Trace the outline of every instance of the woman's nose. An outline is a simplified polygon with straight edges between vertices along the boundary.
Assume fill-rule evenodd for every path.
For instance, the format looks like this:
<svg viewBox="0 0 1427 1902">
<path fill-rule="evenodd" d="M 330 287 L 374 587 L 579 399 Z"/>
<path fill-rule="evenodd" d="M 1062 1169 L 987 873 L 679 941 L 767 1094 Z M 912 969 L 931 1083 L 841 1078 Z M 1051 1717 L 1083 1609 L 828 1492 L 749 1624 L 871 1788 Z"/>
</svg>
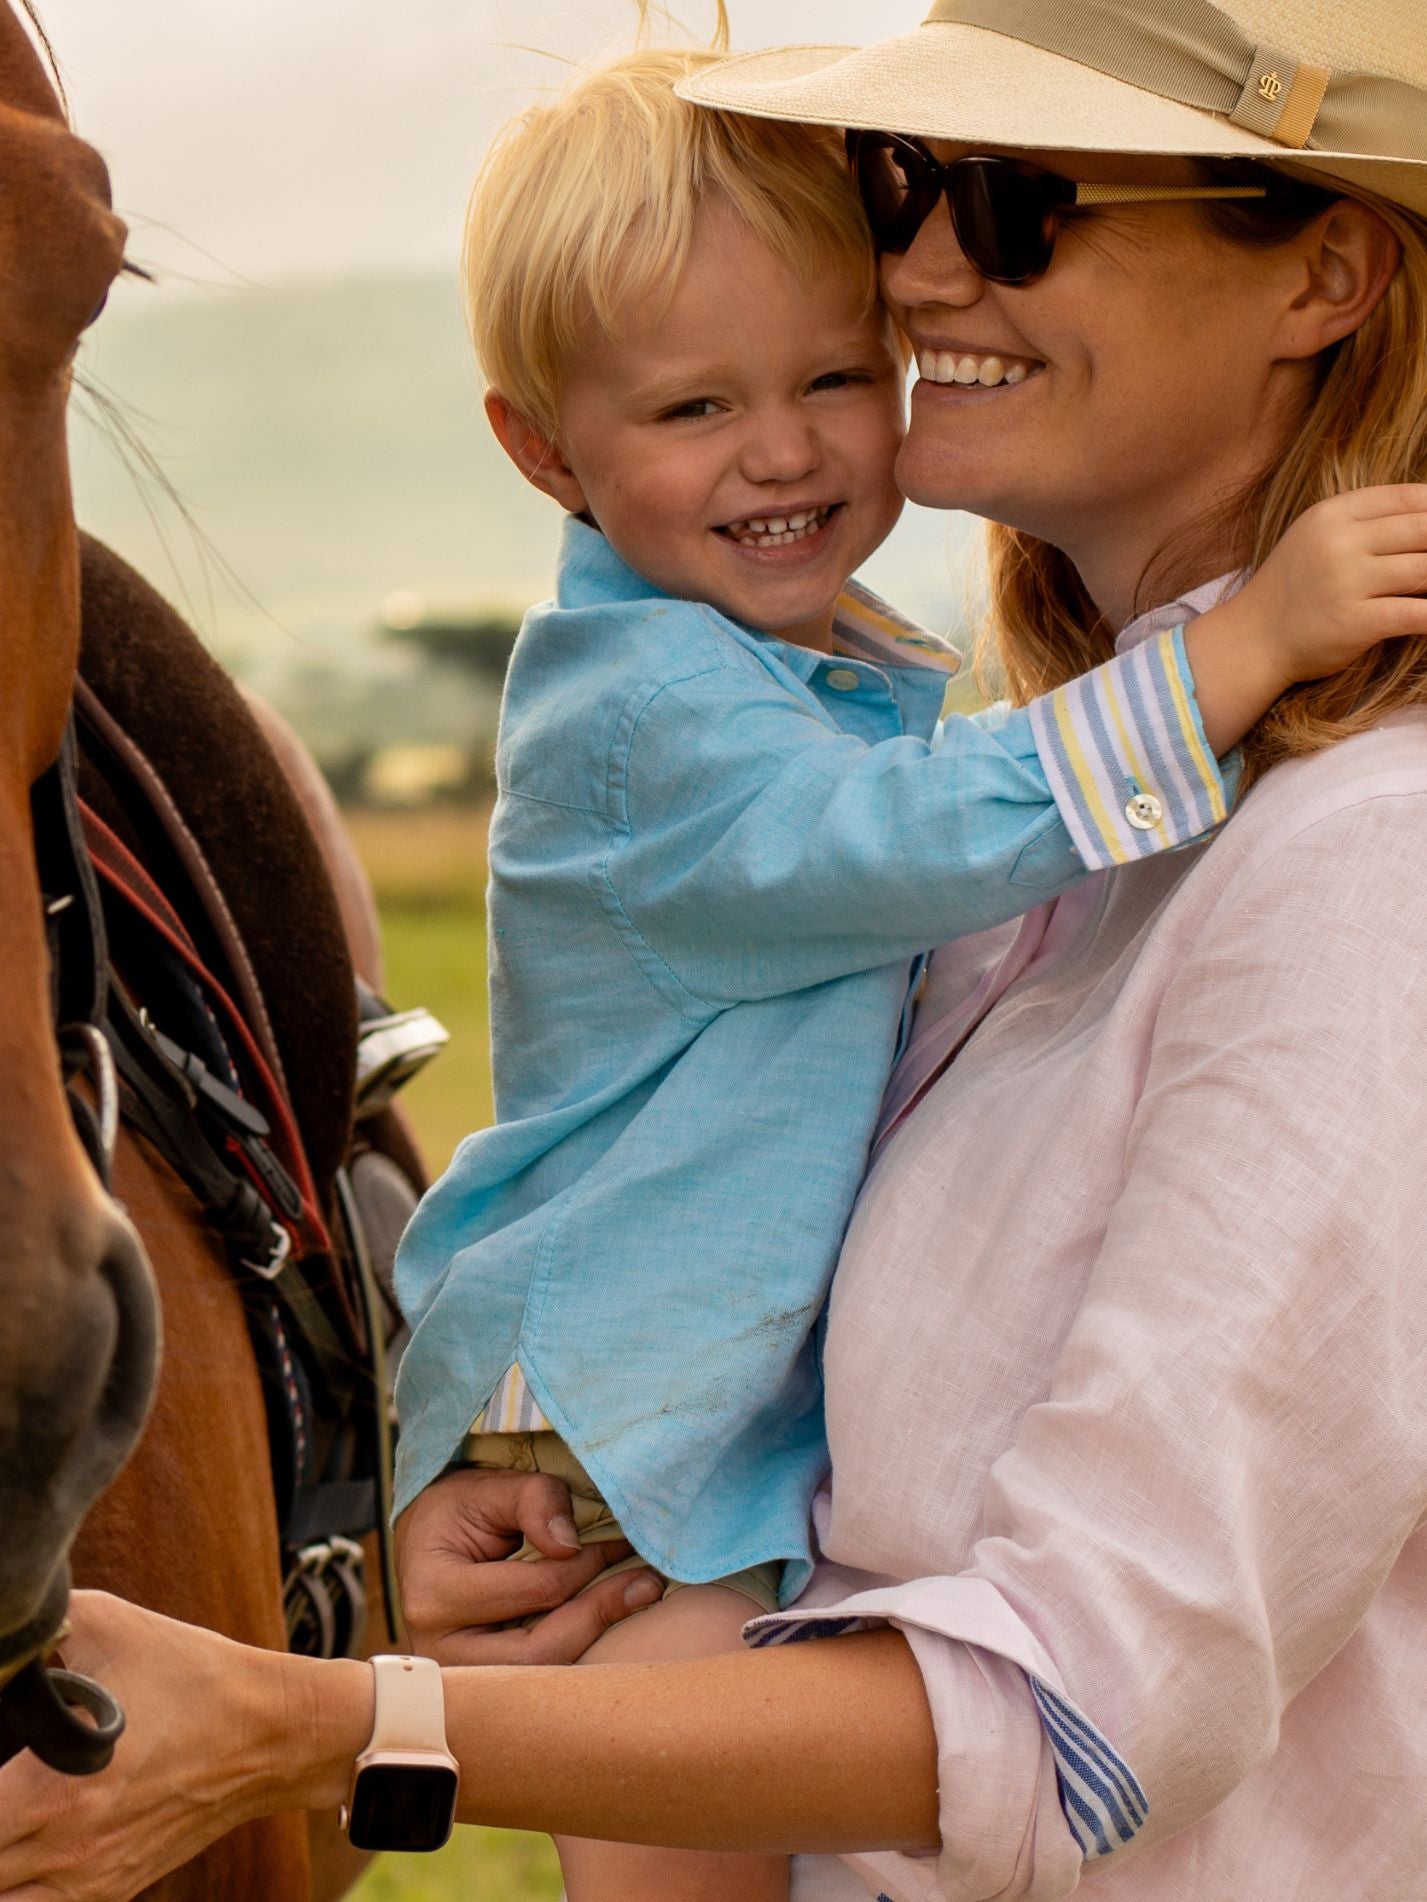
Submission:
<svg viewBox="0 0 1427 1902">
<path fill-rule="evenodd" d="M 904 310 L 921 305 L 941 304 L 963 309 L 974 305 L 984 293 L 987 280 L 981 276 L 960 246 L 945 198 L 941 198 L 924 220 L 906 253 L 884 253 L 880 268 L 883 295 L 890 306 Z"/>
</svg>

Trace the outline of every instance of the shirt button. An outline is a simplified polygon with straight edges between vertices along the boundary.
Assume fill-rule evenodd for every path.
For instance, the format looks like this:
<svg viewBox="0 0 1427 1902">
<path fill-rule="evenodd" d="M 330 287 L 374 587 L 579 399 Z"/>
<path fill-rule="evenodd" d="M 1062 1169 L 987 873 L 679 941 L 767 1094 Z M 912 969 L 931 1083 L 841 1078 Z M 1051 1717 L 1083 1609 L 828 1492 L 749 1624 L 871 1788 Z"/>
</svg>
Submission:
<svg viewBox="0 0 1427 1902">
<path fill-rule="evenodd" d="M 1157 826 L 1163 820 L 1163 808 L 1159 799 L 1150 794 L 1141 793 L 1134 796 L 1125 806 L 1125 814 L 1131 825 L 1139 830 L 1147 831 Z"/>
<path fill-rule="evenodd" d="M 848 692 L 857 690 L 862 685 L 861 678 L 857 672 L 846 668 L 833 668 L 826 673 L 826 682 L 829 687 L 840 692 Z"/>
</svg>

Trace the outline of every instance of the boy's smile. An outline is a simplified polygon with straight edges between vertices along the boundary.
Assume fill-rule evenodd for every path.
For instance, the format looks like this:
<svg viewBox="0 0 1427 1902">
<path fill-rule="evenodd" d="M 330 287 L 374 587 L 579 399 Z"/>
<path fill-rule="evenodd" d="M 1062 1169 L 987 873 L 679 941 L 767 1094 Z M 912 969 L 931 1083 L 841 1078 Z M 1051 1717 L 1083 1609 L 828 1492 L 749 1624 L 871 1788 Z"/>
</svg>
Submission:
<svg viewBox="0 0 1427 1902">
<path fill-rule="evenodd" d="M 826 651 L 835 602 L 846 580 L 888 535 L 903 506 L 892 475 L 904 428 L 903 374 L 890 323 L 837 268 L 805 284 L 730 212 L 716 204 L 703 211 L 686 267 L 671 297 L 632 305 L 613 338 L 592 326 L 561 391 L 559 445 L 545 445 L 526 472 L 567 508 L 592 518 L 628 565 L 668 594 L 706 602 L 744 625 Z"/>
</svg>

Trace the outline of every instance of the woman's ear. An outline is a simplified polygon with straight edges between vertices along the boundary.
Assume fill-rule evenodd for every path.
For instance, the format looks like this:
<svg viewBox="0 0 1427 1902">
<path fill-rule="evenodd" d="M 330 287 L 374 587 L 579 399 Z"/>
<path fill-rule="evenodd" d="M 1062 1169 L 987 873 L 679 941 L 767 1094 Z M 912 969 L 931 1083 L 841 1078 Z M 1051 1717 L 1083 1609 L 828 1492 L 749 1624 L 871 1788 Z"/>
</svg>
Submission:
<svg viewBox="0 0 1427 1902">
<path fill-rule="evenodd" d="M 1341 200 L 1324 212 L 1296 241 L 1306 274 L 1297 295 L 1284 314 L 1283 356 L 1298 359 L 1314 356 L 1359 328 L 1382 300 L 1402 258 L 1398 241 L 1384 220 L 1367 206 L 1352 200 Z"/>
<path fill-rule="evenodd" d="M 587 514 L 587 506 L 581 485 L 555 443 L 526 419 L 501 392 L 492 388 L 487 390 L 484 401 L 485 413 L 495 435 L 508 456 L 528 481 L 572 514 Z"/>
</svg>

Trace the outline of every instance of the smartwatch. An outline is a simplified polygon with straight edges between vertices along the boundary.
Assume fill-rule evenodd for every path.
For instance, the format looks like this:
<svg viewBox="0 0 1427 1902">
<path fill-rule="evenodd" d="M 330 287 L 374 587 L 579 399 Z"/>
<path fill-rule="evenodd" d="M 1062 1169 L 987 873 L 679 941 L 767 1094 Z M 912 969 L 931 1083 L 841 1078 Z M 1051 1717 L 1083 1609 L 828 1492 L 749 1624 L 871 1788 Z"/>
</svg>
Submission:
<svg viewBox="0 0 1427 1902">
<path fill-rule="evenodd" d="M 349 1798 L 341 1813 L 341 1822 L 355 1848 L 426 1853 L 441 1848 L 450 1837 L 455 1817 L 460 1768 L 446 1745 L 441 1668 L 431 1659 L 380 1654 L 370 1660 L 375 1683 L 375 1714 L 371 1739 L 356 1761 Z"/>
</svg>

